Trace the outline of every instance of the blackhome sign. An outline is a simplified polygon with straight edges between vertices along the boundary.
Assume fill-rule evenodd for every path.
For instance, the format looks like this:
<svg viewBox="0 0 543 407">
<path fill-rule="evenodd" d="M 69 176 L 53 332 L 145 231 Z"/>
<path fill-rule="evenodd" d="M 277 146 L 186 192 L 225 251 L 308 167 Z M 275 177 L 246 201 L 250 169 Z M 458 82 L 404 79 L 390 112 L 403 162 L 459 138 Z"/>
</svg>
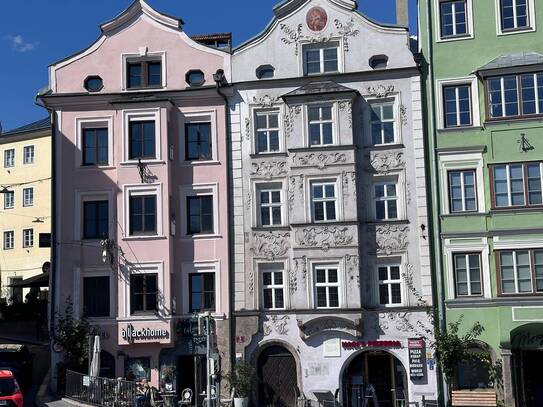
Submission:
<svg viewBox="0 0 543 407">
<path fill-rule="evenodd" d="M 409 364 L 410 376 L 411 380 L 419 380 L 423 379 L 426 375 L 426 345 L 424 339 L 409 339 L 408 342 L 409 360 Z"/>
<path fill-rule="evenodd" d="M 144 328 L 136 329 L 133 325 L 129 325 L 121 330 L 121 334 L 122 338 L 128 342 L 157 340 L 166 339 L 169 337 L 169 333 L 166 329 L 150 328 Z"/>
</svg>

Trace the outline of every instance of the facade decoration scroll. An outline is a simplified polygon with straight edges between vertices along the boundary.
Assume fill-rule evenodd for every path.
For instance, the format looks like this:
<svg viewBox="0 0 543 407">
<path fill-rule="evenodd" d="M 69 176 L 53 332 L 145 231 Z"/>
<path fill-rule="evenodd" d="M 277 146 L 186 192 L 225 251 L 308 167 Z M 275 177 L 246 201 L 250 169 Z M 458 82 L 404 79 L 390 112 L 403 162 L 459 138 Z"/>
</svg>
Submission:
<svg viewBox="0 0 543 407">
<path fill-rule="evenodd" d="M 294 129 L 295 118 L 299 115 L 301 114 L 302 109 L 301 105 L 293 105 L 289 106 L 287 111 L 284 116 L 284 125 L 285 133 L 286 137 L 290 137 Z"/>
<path fill-rule="evenodd" d="M 251 121 L 249 118 L 245 118 L 245 138 L 248 142 L 250 140 L 251 136 Z"/>
<path fill-rule="evenodd" d="M 251 251 L 255 256 L 267 259 L 268 260 L 274 260 L 287 254 L 290 246 L 290 232 L 284 232 L 278 233 L 274 232 L 257 232 L 253 234 Z"/>
<path fill-rule="evenodd" d="M 353 129 L 352 128 L 353 120 L 353 116 L 352 107 L 353 105 L 351 101 L 339 101 L 338 105 L 340 112 L 345 112 L 347 115 L 347 117 L 349 128 Z"/>
<path fill-rule="evenodd" d="M 297 276 L 299 276 L 303 284 L 303 288 L 306 289 L 307 287 L 307 259 L 306 255 L 301 257 L 293 259 L 294 265 L 293 269 Z M 298 286 L 296 284 L 296 290 Z"/>
<path fill-rule="evenodd" d="M 387 174 L 393 171 L 397 171 L 403 169 L 405 166 L 404 153 L 400 151 L 389 151 L 387 152 L 376 152 L 370 156 L 370 170 L 376 173 L 383 174 Z"/>
<path fill-rule="evenodd" d="M 353 171 L 349 172 L 343 171 L 342 173 L 343 193 L 345 197 L 351 197 L 355 203 L 357 200 L 357 193 L 356 176 L 356 172 Z"/>
<path fill-rule="evenodd" d="M 304 228 L 296 232 L 296 240 L 299 245 L 303 247 L 309 247 L 320 248 L 326 252 L 332 247 L 348 246 L 356 243 L 351 230 L 347 227 L 307 227 L 309 228 Z"/>
<path fill-rule="evenodd" d="M 391 94 L 395 92 L 395 86 L 393 85 L 386 85 L 380 84 L 382 85 L 374 86 L 370 86 L 366 88 L 366 93 L 371 96 L 373 96 L 377 98 L 385 98 L 389 96 Z"/>
<path fill-rule="evenodd" d="M 353 321 L 335 317 L 325 317 L 303 323 L 302 321 L 298 320 L 297 322 L 301 338 L 305 340 L 316 334 L 323 333 L 329 331 L 338 331 L 346 333 L 356 337 L 360 335 L 360 320 Z"/>
<path fill-rule="evenodd" d="M 384 253 L 388 255 L 395 253 L 403 252 L 407 249 L 408 243 L 408 239 L 409 225 L 379 225 L 374 227 L 370 230 L 375 233 L 375 250 L 379 253 Z"/>
<path fill-rule="evenodd" d="M 293 157 L 293 163 L 295 166 L 312 167 L 316 167 L 321 170 L 326 168 L 328 165 L 341 164 L 345 163 L 347 160 L 347 155 L 344 153 L 334 152 L 336 153 L 295 153 Z"/>
<path fill-rule="evenodd" d="M 282 161 L 264 161 L 260 162 L 253 162 L 252 165 L 251 175 L 256 176 L 262 177 L 268 179 L 279 176 L 284 176 L 288 173 L 287 163 Z"/>
<path fill-rule="evenodd" d="M 253 98 L 253 103 L 261 107 L 262 108 L 268 108 L 272 107 L 278 103 L 279 102 L 279 98 L 270 96 L 271 95 L 265 95 L 261 97 L 257 97 L 255 95 Z"/>
<path fill-rule="evenodd" d="M 294 207 L 296 194 L 298 193 L 299 197 L 303 196 L 304 175 L 300 175 L 296 176 L 290 176 L 288 195 L 289 207 L 291 211 Z"/>
<path fill-rule="evenodd" d="M 288 324 L 290 320 L 290 316 L 286 315 L 282 316 L 272 315 L 268 320 L 263 322 L 263 335 L 268 336 L 275 332 L 281 336 L 288 335 Z"/>
<path fill-rule="evenodd" d="M 347 274 L 349 281 L 356 281 L 358 287 L 360 287 L 360 275 L 359 260 L 359 256 L 357 255 L 346 255 L 345 259 L 346 265 Z"/>
</svg>

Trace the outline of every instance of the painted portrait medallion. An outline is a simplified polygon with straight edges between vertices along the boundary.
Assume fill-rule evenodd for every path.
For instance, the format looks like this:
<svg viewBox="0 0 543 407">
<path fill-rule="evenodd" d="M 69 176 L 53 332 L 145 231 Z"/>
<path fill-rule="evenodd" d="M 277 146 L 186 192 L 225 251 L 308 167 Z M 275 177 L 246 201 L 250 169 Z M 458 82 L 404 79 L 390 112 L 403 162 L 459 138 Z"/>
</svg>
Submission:
<svg viewBox="0 0 543 407">
<path fill-rule="evenodd" d="M 323 8 L 319 7 L 312 7 L 308 12 L 306 18 L 307 25 L 310 30 L 316 32 L 322 31 L 326 26 L 328 19 L 327 13 Z"/>
</svg>

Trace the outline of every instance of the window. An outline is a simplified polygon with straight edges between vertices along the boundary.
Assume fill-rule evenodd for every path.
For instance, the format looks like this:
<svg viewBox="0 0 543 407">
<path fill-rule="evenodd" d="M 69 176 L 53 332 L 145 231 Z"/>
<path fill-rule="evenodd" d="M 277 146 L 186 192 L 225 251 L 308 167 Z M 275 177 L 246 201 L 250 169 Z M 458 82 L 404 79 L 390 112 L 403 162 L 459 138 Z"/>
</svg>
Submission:
<svg viewBox="0 0 543 407">
<path fill-rule="evenodd" d="M 32 164 L 34 163 L 35 155 L 35 148 L 32 144 L 31 146 L 25 146 L 23 149 L 23 163 L 26 164 Z"/>
<path fill-rule="evenodd" d="M 271 153 L 280 151 L 279 130 L 279 111 L 264 111 L 256 113 L 256 153 Z"/>
<path fill-rule="evenodd" d="M 487 79 L 487 88 L 489 108 L 489 117 L 493 119 L 530 116 L 543 114 L 543 72 L 495 77 Z"/>
<path fill-rule="evenodd" d="M 190 282 L 190 313 L 205 311 L 215 311 L 215 273 L 198 273 L 198 274 L 189 274 Z"/>
<path fill-rule="evenodd" d="M 502 294 L 539 294 L 543 293 L 543 250 L 515 250 L 511 251 L 504 251 L 498 252 L 498 260 L 500 273 L 501 291 Z"/>
<path fill-rule="evenodd" d="M 403 304 L 402 297 L 402 282 L 400 269 L 400 265 L 383 265 L 378 267 L 379 291 L 379 304 L 385 306 L 394 306 Z"/>
<path fill-rule="evenodd" d="M 155 145 L 155 121 L 129 121 L 129 159 L 152 159 L 156 158 Z"/>
<path fill-rule="evenodd" d="M 313 210 L 313 221 L 318 222 L 329 221 L 333 221 L 337 220 L 337 206 L 336 187 L 336 183 L 332 182 L 319 183 L 321 182 L 311 184 L 312 212 Z"/>
<path fill-rule="evenodd" d="M 90 76 L 85 79 L 84 83 L 84 87 L 87 91 L 92 92 L 97 92 L 103 89 L 103 81 L 101 77 L 97 76 Z"/>
<path fill-rule="evenodd" d="M 392 144 L 396 142 L 396 122 L 394 110 L 394 103 L 386 103 L 382 104 L 371 104 L 371 127 L 372 141 L 373 145 L 379 145 Z"/>
<path fill-rule="evenodd" d="M 196 122 L 194 123 L 187 123 L 185 126 L 185 158 L 187 161 L 210 160 L 212 157 L 211 124 L 208 122 L 204 122 L 200 123 Z"/>
<path fill-rule="evenodd" d="M 85 277 L 83 280 L 83 314 L 87 317 L 108 317 L 110 314 L 110 280 L 108 276 L 100 276 L 98 277 Z"/>
<path fill-rule="evenodd" d="M 387 68 L 389 59 L 387 55 L 373 55 L 369 60 L 369 64 L 372 69 L 383 69 Z"/>
<path fill-rule="evenodd" d="M 455 171 L 449 171 L 449 189 L 450 213 L 469 212 L 475 212 L 478 210 L 477 206 L 476 183 L 476 174 L 475 170 L 459 170 Z"/>
<path fill-rule="evenodd" d="M 131 274 L 130 279 L 131 310 L 131 314 L 144 313 L 155 313 L 158 309 L 158 274 Z"/>
<path fill-rule="evenodd" d="M 88 201 L 83 203 L 83 239 L 104 239 L 108 237 L 109 233 L 109 205 L 108 201 Z"/>
<path fill-rule="evenodd" d="M 162 63 L 159 61 L 141 61 L 137 62 L 127 62 L 127 88 L 141 88 L 162 87 Z"/>
<path fill-rule="evenodd" d="M 34 233 L 33 229 L 23 229 L 23 248 L 27 248 L 35 246 L 34 245 Z"/>
<path fill-rule="evenodd" d="M 315 274 L 315 290 L 316 308 L 340 308 L 339 295 L 339 281 L 338 266 L 316 266 L 314 270 Z"/>
<path fill-rule="evenodd" d="M 15 149 L 9 149 L 4 151 L 4 168 L 7 168 L 14 167 L 15 163 Z"/>
<path fill-rule="evenodd" d="M 500 0 L 500 11 L 501 27 L 502 31 L 506 31 L 519 30 L 529 28 L 530 22 L 528 6 L 528 0 Z"/>
<path fill-rule="evenodd" d="M 329 43 L 324 45 L 316 44 L 306 45 L 303 47 L 304 63 L 304 75 L 312 75 L 339 71 L 338 54 L 339 43 Z"/>
<path fill-rule="evenodd" d="M 7 250 L 14 249 L 14 231 L 5 231 L 4 233 L 3 246 L 4 250 Z"/>
<path fill-rule="evenodd" d="M 282 225 L 282 189 L 260 189 L 258 192 L 259 198 L 260 222 L 260 226 L 277 226 Z"/>
<path fill-rule="evenodd" d="M 187 197 L 187 235 L 204 234 L 210 234 L 214 233 L 213 202 L 213 196 L 209 195 L 205 195 L 201 196 L 197 196 Z"/>
<path fill-rule="evenodd" d="M 24 188 L 23 191 L 23 205 L 24 207 L 28 207 L 33 206 L 34 200 L 34 189 L 35 188 L 32 187 L 28 188 Z"/>
<path fill-rule="evenodd" d="M 522 113 L 525 115 L 543 114 L 543 73 L 531 73 L 527 74 L 520 75 L 521 87 Z"/>
<path fill-rule="evenodd" d="M 514 207 L 537 206 L 543 204 L 542 195 L 543 186 L 542 181 L 543 163 L 537 162 L 528 163 L 508 164 L 491 166 L 491 174 L 493 181 L 493 203 L 496 208 Z"/>
<path fill-rule="evenodd" d="M 472 126 L 471 101 L 471 85 L 460 85 L 458 86 L 447 86 L 443 87 L 444 119 L 445 127 L 449 128 L 467 126 Z"/>
<path fill-rule="evenodd" d="M 452 1 L 440 1 L 440 20 L 441 38 L 445 38 L 466 36 L 468 34 L 467 17 L 467 7 L 466 0 L 456 0 Z"/>
<path fill-rule="evenodd" d="M 279 264 L 268 264 L 266 265 L 261 265 L 262 275 L 263 303 L 262 304 L 264 309 L 272 310 L 283 309 L 285 308 L 284 293 L 284 289 L 283 266 Z"/>
<path fill-rule="evenodd" d="M 108 165 L 108 128 L 87 128 L 82 131 L 83 162 L 83 166 L 100 165 Z"/>
<path fill-rule="evenodd" d="M 135 196 L 130 196 L 129 203 L 130 227 L 130 235 L 157 235 L 157 195 L 137 195 Z"/>
<path fill-rule="evenodd" d="M 275 73 L 275 69 L 273 66 L 269 65 L 262 65 L 257 68 L 256 73 L 256 77 L 259 79 L 269 79 L 273 78 Z"/>
<path fill-rule="evenodd" d="M 15 192 L 13 191 L 9 191 L 5 193 L 4 194 L 4 209 L 13 209 L 14 207 L 15 196 Z"/>
<path fill-rule="evenodd" d="M 479 361 L 484 360 L 492 361 L 491 356 L 489 352 L 479 346 L 469 345 L 468 343 L 468 352 L 472 354 L 473 356 L 459 363 L 456 368 L 456 384 L 455 389 L 460 390 L 489 389 L 494 387 L 490 374 L 484 364 Z"/>
<path fill-rule="evenodd" d="M 188 71 L 185 77 L 185 81 L 191 86 L 200 86 L 204 84 L 205 82 L 205 77 L 204 73 L 200 70 L 191 70 L 189 71 Z"/>
<path fill-rule="evenodd" d="M 475 296 L 480 296 L 483 294 L 481 276 L 481 255 L 478 253 L 458 253 L 453 255 L 453 260 L 456 296 L 458 297 Z"/>
<path fill-rule="evenodd" d="M 149 357 L 142 357 L 132 358 L 130 357 L 125 359 L 125 376 L 126 378 L 135 382 L 140 382 L 144 379 L 151 380 L 151 370 L 150 366 L 151 358 Z"/>
<path fill-rule="evenodd" d="M 399 218 L 398 213 L 398 203 L 397 184 L 394 182 L 381 182 L 374 184 L 374 186 L 375 220 L 395 220 Z"/>
<path fill-rule="evenodd" d="M 310 106 L 308 109 L 310 146 L 325 145 L 329 145 L 333 144 L 333 127 L 332 106 Z"/>
</svg>

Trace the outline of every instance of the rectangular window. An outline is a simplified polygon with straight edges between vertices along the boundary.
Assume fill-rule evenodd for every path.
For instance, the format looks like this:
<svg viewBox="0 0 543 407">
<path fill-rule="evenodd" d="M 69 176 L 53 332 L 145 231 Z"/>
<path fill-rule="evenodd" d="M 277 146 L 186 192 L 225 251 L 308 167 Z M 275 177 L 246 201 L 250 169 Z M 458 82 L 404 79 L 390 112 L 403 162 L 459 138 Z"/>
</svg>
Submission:
<svg viewBox="0 0 543 407">
<path fill-rule="evenodd" d="M 158 309 L 158 274 L 131 274 L 130 279 L 131 310 L 131 314 L 144 313 L 155 313 Z"/>
<path fill-rule="evenodd" d="M 13 191 L 9 191 L 5 193 L 4 194 L 4 209 L 13 209 L 14 207 L 15 196 L 15 192 Z"/>
<path fill-rule="evenodd" d="M 35 155 L 35 148 L 32 144 L 31 146 L 25 146 L 23 149 L 23 163 L 26 164 L 32 164 L 34 163 Z"/>
<path fill-rule="evenodd" d="M 7 250 L 14 249 L 14 231 L 5 231 L 3 237 L 3 246 L 4 250 Z"/>
<path fill-rule="evenodd" d="M 372 145 L 383 145 L 395 143 L 397 139 L 396 134 L 396 123 L 394 103 L 386 103 L 382 104 L 371 104 L 371 123 Z"/>
<path fill-rule="evenodd" d="M 185 158 L 187 161 L 210 160 L 212 159 L 211 123 L 207 122 L 199 122 L 197 123 L 187 123 L 185 126 Z"/>
<path fill-rule="evenodd" d="M 109 205 L 108 201 L 88 201 L 83 203 L 83 239 L 104 239 L 108 237 L 109 233 Z"/>
<path fill-rule="evenodd" d="M 7 168 L 14 167 L 15 163 L 15 149 L 9 149 L 4 151 L 4 168 Z"/>
<path fill-rule="evenodd" d="M 471 101 L 471 85 L 460 85 L 458 86 L 445 86 L 443 89 L 444 117 L 445 127 L 449 128 L 467 126 L 472 126 Z"/>
<path fill-rule="evenodd" d="M 279 264 L 269 264 L 267 265 L 261 265 L 262 275 L 263 303 L 263 308 L 270 310 L 285 309 L 284 294 L 284 287 L 283 266 Z"/>
<path fill-rule="evenodd" d="M 515 250 L 511 251 L 502 251 L 498 252 L 499 266 L 500 271 L 501 291 L 502 294 L 539 294 L 543 293 L 543 250 Z"/>
<path fill-rule="evenodd" d="M 543 114 L 543 72 L 495 77 L 487 79 L 487 89 L 489 109 L 489 116 L 493 119 L 522 117 L 526 117 Z"/>
<path fill-rule="evenodd" d="M 23 205 L 24 207 L 28 207 L 33 206 L 34 202 L 34 190 L 33 186 L 28 188 L 24 188 L 23 191 Z"/>
<path fill-rule="evenodd" d="M 152 159 L 156 158 L 155 129 L 155 121 L 129 121 L 129 159 L 133 160 L 136 159 Z"/>
<path fill-rule="evenodd" d="M 500 0 L 500 9 L 501 27 L 502 31 L 506 31 L 519 30 L 529 28 L 530 23 L 529 19 L 528 0 Z"/>
<path fill-rule="evenodd" d="M 256 153 L 272 153 L 280 151 L 279 130 L 279 112 L 275 111 L 256 112 Z"/>
<path fill-rule="evenodd" d="M 162 86 L 162 65 L 160 61 L 140 61 L 138 62 L 131 62 L 127 63 L 127 88 L 154 88 Z"/>
<path fill-rule="evenodd" d="M 333 111 L 332 106 L 310 106 L 308 109 L 308 125 L 310 146 L 314 146 L 333 145 L 333 127 L 334 123 L 333 118 Z"/>
<path fill-rule="evenodd" d="M 215 311 L 216 307 L 215 302 L 215 273 L 198 273 L 198 274 L 189 274 L 190 284 L 190 312 Z"/>
<path fill-rule="evenodd" d="M 466 36 L 468 33 L 467 18 L 467 7 L 466 0 L 456 0 L 452 1 L 440 1 L 440 16 L 441 38 L 446 38 Z"/>
<path fill-rule="evenodd" d="M 210 234 L 214 233 L 213 197 L 210 195 L 205 196 L 187 197 L 187 235 L 206 234 Z"/>
<path fill-rule="evenodd" d="M 403 304 L 402 297 L 402 279 L 399 265 L 384 265 L 378 267 L 379 289 L 379 304 L 385 306 L 395 306 Z"/>
<path fill-rule="evenodd" d="M 130 236 L 139 235 L 157 235 L 157 195 L 137 195 L 135 196 L 131 196 L 129 202 L 130 228 Z"/>
<path fill-rule="evenodd" d="M 398 201 L 397 184 L 394 182 L 382 182 L 374 184 L 375 220 L 398 220 Z"/>
<path fill-rule="evenodd" d="M 313 217 L 313 222 L 320 222 L 333 221 L 337 220 L 337 206 L 336 183 L 332 182 L 320 182 L 311 184 L 311 193 Z"/>
<path fill-rule="evenodd" d="M 85 128 L 82 133 L 83 159 L 83 166 L 102 165 L 108 165 L 108 128 Z"/>
<path fill-rule="evenodd" d="M 481 277 L 481 255 L 478 253 L 459 253 L 453 255 L 453 261 L 456 295 L 457 297 L 474 296 L 481 296 L 483 293 Z"/>
<path fill-rule="evenodd" d="M 313 75 L 334 72 L 339 72 L 338 53 L 339 44 L 335 43 L 330 43 L 322 45 L 318 44 L 306 45 L 303 47 L 304 63 L 304 75 Z"/>
<path fill-rule="evenodd" d="M 314 268 L 315 280 L 315 302 L 317 308 L 340 308 L 339 293 L 339 275 L 337 266 L 317 266 Z"/>
<path fill-rule="evenodd" d="M 34 230 L 32 229 L 23 229 L 23 248 L 27 248 L 35 246 L 34 245 Z"/>
<path fill-rule="evenodd" d="M 258 189 L 260 220 L 260 226 L 278 226 L 282 225 L 282 189 Z"/>
<path fill-rule="evenodd" d="M 542 181 L 543 163 L 537 162 L 530 163 L 508 164 L 491 166 L 491 173 L 493 180 L 493 203 L 496 208 L 534 206 L 543 205 L 542 192 L 543 186 Z"/>
<path fill-rule="evenodd" d="M 106 317 L 110 316 L 110 280 L 108 276 L 100 276 L 98 277 L 85 277 L 83 280 L 83 314 L 87 317 Z"/>
<path fill-rule="evenodd" d="M 477 205 L 476 182 L 476 174 L 475 170 L 460 170 L 456 171 L 449 171 L 449 195 L 450 213 L 469 212 L 476 212 L 478 209 Z"/>
</svg>

